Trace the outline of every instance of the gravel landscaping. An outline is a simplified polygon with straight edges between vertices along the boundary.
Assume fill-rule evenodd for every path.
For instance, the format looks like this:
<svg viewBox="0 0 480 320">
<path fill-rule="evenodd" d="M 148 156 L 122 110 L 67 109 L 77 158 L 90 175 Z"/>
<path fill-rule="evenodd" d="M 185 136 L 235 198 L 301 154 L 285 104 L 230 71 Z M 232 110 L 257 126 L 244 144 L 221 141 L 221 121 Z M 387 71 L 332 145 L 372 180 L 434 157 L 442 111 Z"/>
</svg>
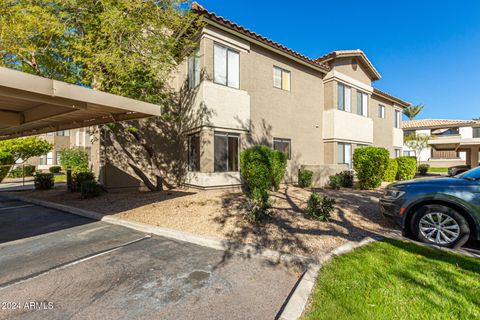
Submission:
<svg viewBox="0 0 480 320">
<path fill-rule="evenodd" d="M 253 223 L 245 220 L 245 210 L 246 198 L 240 191 L 201 191 L 190 189 L 179 189 L 157 193 L 139 192 L 106 193 L 97 198 L 81 200 L 78 193 L 68 193 L 63 186 L 44 191 L 29 191 L 15 192 L 15 194 L 50 201 L 94 211 L 107 215 L 114 215 L 118 217 L 196 234 L 211 236 L 240 242 L 260 245 L 275 250 L 309 256 L 319 256 L 348 241 L 357 241 L 369 236 L 384 234 L 396 227 L 381 215 L 378 206 L 378 201 L 381 191 L 365 191 L 349 189 L 333 190 L 321 189 L 315 190 L 322 194 L 335 198 L 337 202 L 336 209 L 329 222 L 314 221 L 304 218 L 303 211 L 311 191 L 288 185 L 271 195 L 272 208 L 270 217 L 260 223 Z"/>
</svg>

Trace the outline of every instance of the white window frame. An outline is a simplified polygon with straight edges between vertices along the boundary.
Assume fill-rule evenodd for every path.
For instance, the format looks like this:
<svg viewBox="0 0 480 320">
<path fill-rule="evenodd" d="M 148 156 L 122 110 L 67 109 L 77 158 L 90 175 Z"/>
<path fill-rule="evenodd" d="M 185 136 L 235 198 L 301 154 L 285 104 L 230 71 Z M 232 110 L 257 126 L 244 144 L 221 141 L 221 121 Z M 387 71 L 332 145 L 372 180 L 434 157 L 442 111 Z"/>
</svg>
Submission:
<svg viewBox="0 0 480 320">
<path fill-rule="evenodd" d="M 339 155 L 339 148 L 342 147 L 342 151 L 343 155 L 342 154 L 343 161 L 340 161 L 340 157 L 337 161 L 338 164 L 347 164 L 349 169 L 351 169 L 353 165 L 353 151 L 352 144 L 348 143 L 339 143 L 341 142 L 337 143 L 337 158 Z"/>
<path fill-rule="evenodd" d="M 237 50 L 228 47 L 222 44 L 215 42 L 213 52 L 214 50 L 213 59 L 213 74 L 214 80 L 213 78 L 214 83 L 225 86 L 237 89 L 241 88 L 240 87 L 240 52 Z M 225 84 L 217 79 L 216 66 L 216 57 L 215 52 L 216 48 L 225 50 Z M 229 54 L 234 54 L 238 55 L 238 73 L 236 81 L 236 85 L 234 80 L 230 81 L 230 74 L 229 70 L 231 67 L 229 62 L 230 58 Z"/>
<path fill-rule="evenodd" d="M 348 112 L 352 112 L 351 103 L 351 94 L 352 88 L 342 83 L 338 82 L 337 85 L 337 109 L 343 111 Z M 340 105 L 339 95 L 340 97 L 339 88 L 342 87 L 343 89 L 343 103 L 344 104 Z"/>
<path fill-rule="evenodd" d="M 401 112 L 399 110 L 395 110 L 394 120 L 394 124 L 395 128 L 400 129 L 401 127 Z"/>
<path fill-rule="evenodd" d="M 368 94 L 362 91 L 358 90 L 357 91 L 357 114 L 363 116 L 368 117 Z"/>
<path fill-rule="evenodd" d="M 240 167 L 240 138 L 239 134 L 224 132 L 219 132 L 215 131 L 214 134 L 214 172 L 238 172 L 238 171 Z M 217 136 L 225 136 L 227 139 L 227 148 L 226 152 L 227 156 L 226 163 L 227 169 L 226 171 L 222 171 L 216 170 L 215 165 L 215 151 L 216 153 L 215 146 L 215 137 Z M 237 153 L 236 165 L 238 169 L 237 171 L 231 171 L 231 168 L 229 168 L 229 159 L 228 157 L 229 153 L 229 149 L 228 139 L 231 138 L 236 138 L 237 140 Z"/>
<path fill-rule="evenodd" d="M 277 88 L 286 91 L 290 92 L 291 90 L 291 72 L 282 68 L 275 66 L 273 66 L 273 84 L 274 88 Z M 275 82 L 275 76 L 276 76 L 275 72 L 278 71 L 280 72 L 280 84 L 278 87 Z M 288 85 L 288 89 L 283 82 L 284 78 L 284 74 L 288 74 L 288 80 L 289 78 Z"/>
<path fill-rule="evenodd" d="M 188 85 L 189 89 L 193 89 L 199 85 L 200 83 L 200 51 L 201 50 L 197 49 L 188 57 L 187 68 Z"/>
<path fill-rule="evenodd" d="M 385 119 L 386 113 L 386 109 L 385 105 L 379 104 L 379 115 L 378 113 L 379 118 L 384 119 Z"/>
</svg>

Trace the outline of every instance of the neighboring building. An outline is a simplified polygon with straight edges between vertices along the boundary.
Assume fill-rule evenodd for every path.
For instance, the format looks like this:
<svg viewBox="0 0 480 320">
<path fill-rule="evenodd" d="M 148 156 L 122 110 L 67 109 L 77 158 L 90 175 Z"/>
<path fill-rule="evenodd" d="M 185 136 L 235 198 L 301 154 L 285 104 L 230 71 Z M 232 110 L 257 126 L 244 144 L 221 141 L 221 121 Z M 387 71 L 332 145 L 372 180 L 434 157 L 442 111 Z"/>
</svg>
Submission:
<svg viewBox="0 0 480 320">
<path fill-rule="evenodd" d="M 405 137 L 412 134 L 425 134 L 431 136 L 429 143 L 429 147 L 423 151 L 418 157 L 420 162 L 427 164 L 433 167 L 446 167 L 469 164 L 477 162 L 474 166 L 478 165 L 478 148 L 480 144 L 480 121 L 468 120 L 441 120 L 427 119 L 425 120 L 416 120 L 403 123 L 403 129 Z M 405 146 L 403 150 L 403 155 L 411 156 L 415 156 L 414 152 Z"/>
<path fill-rule="evenodd" d="M 199 49 L 179 67 L 171 85 L 178 90 L 187 82 L 191 90 L 198 90 L 193 111 L 200 113 L 206 109 L 208 115 L 187 130 L 188 138 L 188 148 L 185 152 L 185 164 L 188 168 L 185 181 L 187 185 L 202 188 L 236 186 L 240 184 L 239 155 L 242 150 L 256 144 L 263 144 L 285 152 L 288 158 L 287 181 L 296 181 L 298 169 L 302 166 L 314 171 L 317 184 L 323 185 L 329 175 L 352 167 L 352 156 L 355 148 L 366 146 L 387 147 L 392 157 L 400 156 L 403 145 L 402 111 L 409 103 L 373 87 L 373 83 L 381 77 L 362 50 L 349 50 L 335 51 L 316 59 L 311 59 L 214 14 L 194 3 L 193 8 L 204 17 L 206 24 L 199 38 Z M 130 167 L 118 164 L 113 174 L 106 173 L 110 182 L 114 179 L 117 187 L 127 186 L 127 182 L 123 185 L 118 176 L 122 171 L 127 174 L 130 182 L 135 176 Z M 102 153 L 100 145 L 96 150 L 96 154 Z M 105 168 L 97 169 L 105 175 Z"/>
<path fill-rule="evenodd" d="M 38 157 L 34 157 L 27 160 L 25 163 L 36 166 L 38 170 L 48 170 L 49 167 L 53 166 L 60 165 L 60 152 L 65 149 L 73 147 L 77 147 L 81 148 L 87 152 L 90 158 L 92 144 L 91 143 L 90 135 L 87 128 L 82 128 L 78 129 L 66 130 L 38 135 L 42 138 L 53 144 L 53 149 L 48 154 Z"/>
</svg>

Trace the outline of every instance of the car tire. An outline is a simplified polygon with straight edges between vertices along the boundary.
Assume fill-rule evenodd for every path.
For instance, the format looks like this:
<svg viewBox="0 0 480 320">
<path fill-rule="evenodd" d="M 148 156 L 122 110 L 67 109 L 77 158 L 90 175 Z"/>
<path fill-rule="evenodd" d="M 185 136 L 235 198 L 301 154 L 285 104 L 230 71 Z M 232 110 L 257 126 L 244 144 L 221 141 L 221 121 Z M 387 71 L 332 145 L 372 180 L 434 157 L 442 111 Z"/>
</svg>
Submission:
<svg viewBox="0 0 480 320">
<path fill-rule="evenodd" d="M 413 234 L 419 241 L 443 247 L 452 248 L 456 248 L 460 247 L 467 242 L 470 236 L 470 228 L 465 218 L 457 211 L 450 207 L 442 205 L 424 205 L 416 210 L 411 220 L 411 230 Z"/>
</svg>

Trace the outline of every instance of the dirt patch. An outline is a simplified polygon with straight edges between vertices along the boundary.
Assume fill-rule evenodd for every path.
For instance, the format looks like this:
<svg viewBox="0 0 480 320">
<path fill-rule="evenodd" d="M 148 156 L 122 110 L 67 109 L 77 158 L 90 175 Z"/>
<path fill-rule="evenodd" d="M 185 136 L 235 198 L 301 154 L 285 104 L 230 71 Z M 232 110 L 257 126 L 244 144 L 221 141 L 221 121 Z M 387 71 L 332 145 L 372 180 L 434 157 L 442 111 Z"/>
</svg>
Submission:
<svg viewBox="0 0 480 320">
<path fill-rule="evenodd" d="M 24 191 L 14 194 L 60 203 L 109 215 L 196 234 L 205 235 L 252 244 L 256 244 L 279 251 L 311 256 L 319 256 L 348 241 L 362 239 L 366 237 L 385 233 L 396 227 L 381 215 L 377 201 L 382 191 L 364 191 L 348 189 L 336 190 L 317 189 L 316 191 L 337 199 L 337 209 L 329 222 L 314 221 L 304 218 L 303 211 L 311 191 L 288 185 L 272 194 L 271 201 L 272 205 L 271 216 L 261 223 L 251 223 L 244 218 L 246 198 L 241 192 L 223 191 L 202 191 L 182 189 L 156 193 L 141 192 L 107 193 L 97 198 L 81 201 L 79 194 L 66 192 L 63 187 L 45 191 Z"/>
</svg>

